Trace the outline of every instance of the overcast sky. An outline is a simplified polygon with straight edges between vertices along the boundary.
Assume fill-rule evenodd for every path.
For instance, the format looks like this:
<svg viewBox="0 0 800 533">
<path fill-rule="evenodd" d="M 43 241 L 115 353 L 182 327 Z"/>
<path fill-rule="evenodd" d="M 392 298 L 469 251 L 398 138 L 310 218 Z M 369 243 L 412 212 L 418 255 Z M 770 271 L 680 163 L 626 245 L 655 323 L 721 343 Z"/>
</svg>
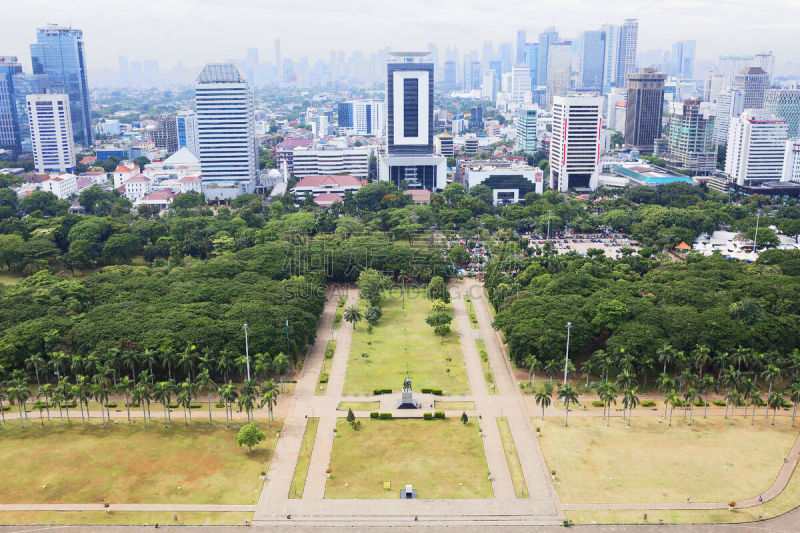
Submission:
<svg viewBox="0 0 800 533">
<path fill-rule="evenodd" d="M 720 54 L 750 54 L 773 49 L 778 64 L 800 60 L 800 0 L 335 0 L 2 0 L 3 25 L 0 34 L 0 55 L 18 55 L 29 70 L 29 44 L 35 40 L 35 28 L 46 23 L 68 24 L 83 29 L 89 70 L 117 66 L 118 56 L 124 55 L 131 59 L 158 60 L 162 69 L 170 68 L 177 60 L 191 66 L 244 57 L 247 48 L 258 48 L 262 62 L 274 60 L 274 38 L 281 38 L 283 57 L 327 58 L 329 50 L 362 50 L 368 53 L 387 46 L 396 50 L 424 49 L 429 41 L 439 45 L 441 57 L 446 45 L 457 45 L 461 54 L 472 49 L 480 51 L 484 40 L 514 42 L 517 28 L 536 36 L 544 27 L 554 24 L 563 37 L 576 37 L 581 30 L 598 28 L 603 22 L 621 23 L 624 18 L 639 18 L 639 51 L 670 47 L 673 41 L 696 38 L 698 59 L 716 60 Z"/>
</svg>

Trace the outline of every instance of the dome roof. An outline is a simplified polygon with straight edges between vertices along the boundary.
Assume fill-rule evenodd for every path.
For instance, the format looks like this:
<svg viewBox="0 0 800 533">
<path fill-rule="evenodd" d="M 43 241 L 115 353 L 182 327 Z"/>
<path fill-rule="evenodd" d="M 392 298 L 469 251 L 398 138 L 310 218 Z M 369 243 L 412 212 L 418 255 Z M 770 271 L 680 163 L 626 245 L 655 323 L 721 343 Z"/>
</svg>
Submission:
<svg viewBox="0 0 800 533">
<path fill-rule="evenodd" d="M 267 177 L 270 178 L 278 178 L 282 177 L 282 176 L 281 172 L 277 169 L 270 169 L 267 173 Z"/>
</svg>

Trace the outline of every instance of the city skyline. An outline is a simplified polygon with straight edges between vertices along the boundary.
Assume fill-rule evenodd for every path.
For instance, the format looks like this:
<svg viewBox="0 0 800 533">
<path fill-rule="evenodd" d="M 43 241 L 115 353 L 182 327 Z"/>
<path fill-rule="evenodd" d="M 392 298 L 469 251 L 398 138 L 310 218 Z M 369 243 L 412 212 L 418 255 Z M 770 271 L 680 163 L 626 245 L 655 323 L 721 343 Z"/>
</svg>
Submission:
<svg viewBox="0 0 800 533">
<path fill-rule="evenodd" d="M 553 24 L 560 34 L 576 40 L 582 31 L 599 29 L 604 22 L 618 23 L 624 18 L 639 18 L 639 52 L 668 48 L 677 40 L 696 39 L 698 61 L 716 61 L 720 55 L 752 54 L 772 49 L 779 64 L 800 61 L 800 52 L 793 45 L 793 32 L 800 7 L 790 0 L 770 0 L 760 3 L 757 11 L 741 0 L 681 0 L 664 7 L 637 0 L 611 0 L 601 3 L 584 0 L 545 0 L 534 5 L 516 0 L 504 2 L 503 9 L 485 10 L 485 4 L 470 0 L 457 3 L 447 0 L 428 2 L 410 0 L 402 11 L 386 16 L 386 5 L 355 0 L 333 5 L 300 0 L 289 5 L 276 4 L 267 9 L 251 0 L 224 5 L 226 16 L 219 19 L 220 1 L 174 0 L 163 5 L 152 2 L 136 2 L 115 6 L 116 19 L 125 23 L 108 24 L 107 19 L 95 16 L 108 6 L 98 0 L 81 0 L 79 8 L 50 0 L 36 0 L 6 7 L 6 19 L 16 21 L 0 35 L 0 53 L 18 56 L 26 72 L 31 71 L 27 48 L 35 39 L 36 29 L 50 22 L 83 29 L 88 51 L 87 64 L 90 70 L 117 69 L 119 55 L 139 60 L 156 60 L 165 69 L 180 62 L 186 67 L 199 67 L 208 62 L 244 58 L 248 48 L 258 49 L 261 61 L 274 61 L 274 39 L 281 39 L 282 58 L 327 59 L 329 50 L 373 52 L 380 49 L 425 49 L 430 41 L 440 47 L 440 61 L 445 46 L 457 46 L 461 54 L 481 48 L 483 41 L 492 40 L 496 48 L 502 42 L 514 43 L 517 30 L 527 30 L 529 40 Z M 202 35 L 219 34 L 222 38 L 198 39 Z"/>
</svg>

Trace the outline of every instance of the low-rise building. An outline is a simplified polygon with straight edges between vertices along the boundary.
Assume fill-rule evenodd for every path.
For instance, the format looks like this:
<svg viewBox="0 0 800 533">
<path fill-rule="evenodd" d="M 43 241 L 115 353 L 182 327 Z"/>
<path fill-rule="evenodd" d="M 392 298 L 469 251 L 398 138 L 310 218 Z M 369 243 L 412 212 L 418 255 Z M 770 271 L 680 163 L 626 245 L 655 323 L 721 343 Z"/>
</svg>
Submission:
<svg viewBox="0 0 800 533">
<path fill-rule="evenodd" d="M 343 197 L 348 190 L 354 193 L 363 186 L 363 182 L 352 175 L 313 175 L 302 178 L 291 191 L 299 201 L 304 200 L 309 194 L 315 198 L 323 194 L 337 194 Z"/>
<path fill-rule="evenodd" d="M 467 190 L 480 184 L 485 185 L 492 189 L 493 201 L 495 205 L 515 203 L 523 199 L 530 192 L 542 193 L 544 184 L 543 170 L 536 167 L 532 167 L 519 160 L 474 160 L 460 163 L 460 168 Z"/>
</svg>

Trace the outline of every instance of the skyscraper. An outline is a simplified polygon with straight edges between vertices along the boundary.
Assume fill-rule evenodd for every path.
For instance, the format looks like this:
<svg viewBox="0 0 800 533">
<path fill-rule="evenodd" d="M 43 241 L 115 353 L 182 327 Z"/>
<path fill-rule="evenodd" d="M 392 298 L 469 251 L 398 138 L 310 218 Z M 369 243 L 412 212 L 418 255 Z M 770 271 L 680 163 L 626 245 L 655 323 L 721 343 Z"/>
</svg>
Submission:
<svg viewBox="0 0 800 533">
<path fill-rule="evenodd" d="M 178 150 L 178 137 L 176 117 L 169 114 L 160 114 L 156 116 L 156 126 L 152 133 L 152 139 L 156 147 L 163 152 L 170 154 Z"/>
<path fill-rule="evenodd" d="M 519 110 L 516 120 L 516 131 L 515 150 L 522 151 L 532 154 L 538 150 L 537 131 L 537 118 L 538 111 L 536 107 L 532 106 L 525 106 Z"/>
<path fill-rule="evenodd" d="M 455 61 L 446 61 L 444 64 L 444 77 L 443 84 L 447 90 L 451 90 L 456 88 L 457 80 L 457 72 L 456 65 Z"/>
<path fill-rule="evenodd" d="M 178 149 L 183 148 L 188 148 L 196 157 L 199 153 L 197 139 L 197 114 L 193 111 L 179 111 L 176 118 L 177 139 Z"/>
<path fill-rule="evenodd" d="M 276 69 L 276 73 L 275 78 L 279 86 L 283 81 L 283 66 L 281 54 L 281 44 L 280 39 L 276 38 L 274 41 L 275 61 Z M 335 69 L 335 73 L 338 74 L 338 69 Z"/>
<path fill-rule="evenodd" d="M 516 52 L 515 65 L 520 65 L 525 63 L 525 46 L 527 38 L 525 30 L 517 30 Z"/>
<path fill-rule="evenodd" d="M 772 51 L 761 53 L 754 55 L 754 61 L 753 65 L 760 67 L 768 74 L 769 78 L 771 84 L 774 73 L 774 67 L 775 57 Z"/>
<path fill-rule="evenodd" d="M 89 104 L 89 95 L 84 48 L 83 34 L 82 30 L 54 25 L 48 25 L 37 30 L 37 42 L 30 45 L 33 74 L 47 74 L 53 91 L 69 95 L 70 110 L 74 140 L 79 143 L 89 146 L 93 142 L 91 118 Z"/>
<path fill-rule="evenodd" d="M 552 113 L 552 135 L 550 147 L 550 187 L 565 192 L 572 188 L 596 188 L 596 179 L 600 153 L 600 139 L 603 97 L 581 96 L 555 96 L 553 100 Z"/>
<path fill-rule="evenodd" d="M 642 69 L 637 73 L 627 74 L 627 96 L 625 138 L 625 144 L 634 147 L 642 153 L 649 154 L 653 152 L 653 141 L 661 135 L 661 131 L 666 74 L 657 72 L 653 69 Z"/>
<path fill-rule="evenodd" d="M 540 85 L 546 84 L 548 77 L 548 61 L 550 44 L 558 41 L 559 37 L 557 32 L 553 26 L 545 29 L 539 36 L 538 57 L 538 68 L 537 77 Z"/>
<path fill-rule="evenodd" d="M 605 45 L 603 75 L 603 94 L 609 94 L 612 87 L 616 87 L 617 75 L 617 71 L 619 64 L 619 27 L 611 24 L 605 24 L 602 28 L 604 35 Z"/>
<path fill-rule="evenodd" d="M 770 89 L 765 92 L 764 108 L 782 119 L 786 120 L 788 129 L 787 133 L 789 138 L 799 137 L 800 133 L 800 89 L 797 88 L 793 89 Z"/>
<path fill-rule="evenodd" d="M 764 105 L 764 99 L 766 91 L 770 87 L 769 74 L 760 67 L 749 67 L 744 69 L 734 77 L 734 86 L 742 91 L 744 95 L 744 109 L 761 109 Z"/>
<path fill-rule="evenodd" d="M 27 113 L 31 134 L 34 162 L 37 172 L 41 173 L 54 172 L 68 172 L 76 166 L 69 95 L 64 94 L 36 94 L 26 96 L 27 106 Z"/>
<path fill-rule="evenodd" d="M 740 89 L 734 88 L 729 88 L 719 92 L 716 96 L 713 104 L 714 124 L 713 141 L 716 146 L 726 145 L 727 143 L 730 120 L 739 116 L 744 109 L 744 94 Z"/>
<path fill-rule="evenodd" d="M 675 166 L 686 169 L 698 174 L 708 174 L 716 168 L 716 150 L 713 143 L 714 120 L 710 103 L 695 100 L 686 100 L 682 102 L 674 102 L 670 104 L 667 154 L 663 157 Z"/>
<path fill-rule="evenodd" d="M 668 73 L 672 76 L 676 76 L 682 79 L 692 79 L 694 75 L 696 40 L 687 40 L 685 41 L 679 41 L 673 44 L 668 67 Z"/>
<path fill-rule="evenodd" d="M 380 159 L 380 179 L 410 188 L 422 188 L 430 190 L 442 190 L 446 183 L 446 158 L 433 153 L 434 68 L 432 63 L 423 61 L 428 52 L 399 52 L 391 54 L 395 59 L 387 64 L 386 102 L 387 116 L 387 154 Z"/>
<path fill-rule="evenodd" d="M 778 181 L 782 178 L 787 134 L 786 121 L 780 119 L 768 111 L 761 109 L 746 109 L 740 116 L 732 120 L 729 133 L 725 169 L 725 173 L 731 181 L 740 186 L 752 186 L 771 181 Z"/>
<path fill-rule="evenodd" d="M 234 64 L 207 64 L 198 77 L 195 88 L 198 128 L 198 147 L 201 166 L 203 191 L 208 199 L 228 200 L 241 194 L 253 193 L 257 167 L 257 150 L 255 139 L 253 94 L 250 87 Z"/>
<path fill-rule="evenodd" d="M 564 96 L 570 87 L 572 78 L 572 41 L 564 41 L 549 44 L 548 58 L 546 92 L 546 106 L 548 107 L 552 104 L 554 96 Z"/>
<path fill-rule="evenodd" d="M 618 65 L 616 75 L 616 83 L 618 87 L 625 87 L 626 79 L 627 74 L 636 72 L 636 63 L 638 36 L 638 23 L 637 19 L 626 19 L 621 27 L 619 27 L 619 40 Z"/>
<path fill-rule="evenodd" d="M 45 74 L 34 74 L 16 73 L 13 78 L 13 85 L 16 104 L 16 113 L 19 129 L 19 135 L 22 153 L 32 153 L 31 134 L 29 122 L 27 116 L 27 96 L 33 94 L 44 94 L 49 88 L 49 77 Z"/>
<path fill-rule="evenodd" d="M 528 66 L 530 70 L 531 84 L 532 89 L 537 87 L 539 85 L 538 74 L 538 43 L 525 43 L 525 59 L 524 64 Z"/>
<path fill-rule="evenodd" d="M 14 56 L 0 56 L 0 149 L 11 151 L 15 158 L 21 151 L 21 146 L 19 120 L 16 107 L 16 100 L 14 86 L 15 76 L 23 71 L 21 65 Z"/>
<path fill-rule="evenodd" d="M 531 79 L 530 70 L 527 66 L 520 65 L 513 67 L 512 74 L 511 101 L 516 104 L 520 105 L 530 101 L 531 87 Z"/>
<path fill-rule="evenodd" d="M 603 87 L 605 44 L 605 33 L 601 30 L 587 31 L 581 33 L 579 48 L 579 79 L 580 87 L 602 91 Z"/>
</svg>

